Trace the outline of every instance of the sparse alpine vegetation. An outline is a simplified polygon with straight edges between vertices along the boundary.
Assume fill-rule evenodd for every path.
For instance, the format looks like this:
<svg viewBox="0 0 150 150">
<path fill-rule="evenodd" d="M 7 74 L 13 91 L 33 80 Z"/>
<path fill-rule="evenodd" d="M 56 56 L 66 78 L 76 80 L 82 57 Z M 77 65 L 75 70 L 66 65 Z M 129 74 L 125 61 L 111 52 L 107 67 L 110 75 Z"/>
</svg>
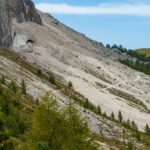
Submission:
<svg viewBox="0 0 150 150">
<path fill-rule="evenodd" d="M 7 149 L 11 150 L 16 149 L 26 149 L 28 146 L 28 149 L 54 149 L 52 150 L 60 149 L 64 149 L 64 150 L 68 149 L 72 150 L 77 149 L 88 150 L 97 150 L 96 146 L 91 138 L 91 137 L 86 121 L 81 119 L 78 114 L 71 101 L 66 108 L 62 111 L 58 111 L 57 104 L 56 100 L 51 96 L 47 94 L 41 99 L 39 103 L 34 102 L 31 98 L 26 95 L 25 82 L 22 80 L 20 87 L 13 81 L 7 81 L 4 79 L 8 77 L 1 76 L 0 91 L 0 130 L 1 128 L 0 135 L 0 149 Z"/>
</svg>

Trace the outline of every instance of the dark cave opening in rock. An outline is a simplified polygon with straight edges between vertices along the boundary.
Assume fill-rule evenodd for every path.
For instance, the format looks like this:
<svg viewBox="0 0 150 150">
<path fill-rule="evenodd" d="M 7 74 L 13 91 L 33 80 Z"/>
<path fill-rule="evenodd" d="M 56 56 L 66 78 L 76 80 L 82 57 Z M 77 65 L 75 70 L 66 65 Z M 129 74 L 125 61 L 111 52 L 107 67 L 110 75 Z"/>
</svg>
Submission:
<svg viewBox="0 0 150 150">
<path fill-rule="evenodd" d="M 31 39 L 29 39 L 25 42 L 28 44 L 30 43 L 33 44 L 35 42 Z"/>
</svg>

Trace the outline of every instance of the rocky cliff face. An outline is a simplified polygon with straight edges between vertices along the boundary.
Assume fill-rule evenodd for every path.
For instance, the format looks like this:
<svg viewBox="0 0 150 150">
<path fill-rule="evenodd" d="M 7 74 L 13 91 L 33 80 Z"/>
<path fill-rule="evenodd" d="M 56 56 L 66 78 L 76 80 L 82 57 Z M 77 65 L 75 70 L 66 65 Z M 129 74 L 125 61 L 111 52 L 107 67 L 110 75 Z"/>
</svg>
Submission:
<svg viewBox="0 0 150 150">
<path fill-rule="evenodd" d="M 40 16 L 37 11 L 32 1 L 30 0 L 9 0 L 9 4 L 11 9 L 11 13 L 12 17 L 15 17 L 18 23 L 21 23 L 25 21 L 25 22 L 27 21 L 31 21 L 36 23 L 40 25 L 42 25 L 42 22 Z"/>
<path fill-rule="evenodd" d="M 42 25 L 42 23 L 41 18 L 32 1 L 30 0 L 0 0 L 0 47 L 2 47 L 9 48 L 12 43 L 12 36 L 13 34 L 11 29 L 12 27 L 11 18 L 16 18 L 16 20 L 18 23 L 27 22 L 29 21 L 37 23 L 37 24 Z"/>
<path fill-rule="evenodd" d="M 8 2 L 8 0 L 1 0 L 0 3 L 0 47 L 8 47 L 10 46 L 12 42 L 11 29 L 11 16 L 9 7 Z"/>
</svg>

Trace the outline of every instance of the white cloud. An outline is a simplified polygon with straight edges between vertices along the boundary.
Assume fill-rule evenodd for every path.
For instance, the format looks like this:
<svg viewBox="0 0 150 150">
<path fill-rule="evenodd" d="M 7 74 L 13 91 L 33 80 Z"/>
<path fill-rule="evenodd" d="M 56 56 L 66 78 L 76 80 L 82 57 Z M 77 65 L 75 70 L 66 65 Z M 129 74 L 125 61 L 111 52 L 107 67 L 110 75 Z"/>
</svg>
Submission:
<svg viewBox="0 0 150 150">
<path fill-rule="evenodd" d="M 128 15 L 145 16 L 150 16 L 150 4 L 146 4 L 139 2 L 141 3 L 137 2 L 139 3 L 122 3 L 111 4 L 113 3 L 102 4 L 95 6 L 74 6 L 66 4 L 58 4 L 42 3 L 36 4 L 36 8 L 44 12 L 55 14 L 64 14 L 81 15 L 117 15 Z"/>
</svg>

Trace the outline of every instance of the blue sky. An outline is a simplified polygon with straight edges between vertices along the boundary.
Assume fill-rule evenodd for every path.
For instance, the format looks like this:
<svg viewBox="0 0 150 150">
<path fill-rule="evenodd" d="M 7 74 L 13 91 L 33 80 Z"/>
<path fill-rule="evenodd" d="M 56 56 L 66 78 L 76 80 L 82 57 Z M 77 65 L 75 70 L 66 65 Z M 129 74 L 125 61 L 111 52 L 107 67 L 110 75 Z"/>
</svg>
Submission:
<svg viewBox="0 0 150 150">
<path fill-rule="evenodd" d="M 71 27 L 76 30 L 85 34 L 89 37 L 93 39 L 104 43 L 104 44 L 108 43 L 112 44 L 114 43 L 121 44 L 126 47 L 134 49 L 144 47 L 150 47 L 150 0 L 33 0 L 35 3 L 37 8 L 43 11 L 50 13 L 55 17 L 65 24 Z"/>
</svg>

